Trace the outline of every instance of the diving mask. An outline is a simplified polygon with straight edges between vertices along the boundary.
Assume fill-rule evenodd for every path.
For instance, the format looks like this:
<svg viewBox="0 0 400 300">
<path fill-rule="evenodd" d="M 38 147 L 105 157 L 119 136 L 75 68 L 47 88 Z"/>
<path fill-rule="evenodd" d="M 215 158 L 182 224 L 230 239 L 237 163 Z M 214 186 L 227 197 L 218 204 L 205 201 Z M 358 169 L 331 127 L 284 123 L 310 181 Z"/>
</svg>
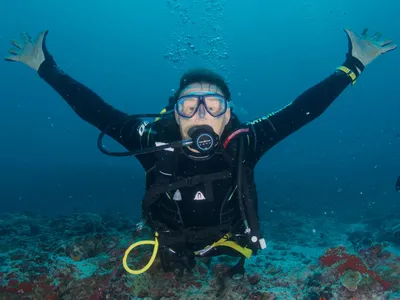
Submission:
<svg viewBox="0 0 400 300">
<path fill-rule="evenodd" d="M 208 92 L 206 93 L 200 92 L 202 93 L 191 93 L 178 98 L 175 106 L 175 110 L 181 117 L 186 118 L 192 118 L 197 112 L 202 104 L 205 109 L 210 115 L 214 117 L 218 117 L 224 114 L 227 110 L 229 106 L 227 100 L 221 95 L 217 93 L 212 93 Z"/>
</svg>

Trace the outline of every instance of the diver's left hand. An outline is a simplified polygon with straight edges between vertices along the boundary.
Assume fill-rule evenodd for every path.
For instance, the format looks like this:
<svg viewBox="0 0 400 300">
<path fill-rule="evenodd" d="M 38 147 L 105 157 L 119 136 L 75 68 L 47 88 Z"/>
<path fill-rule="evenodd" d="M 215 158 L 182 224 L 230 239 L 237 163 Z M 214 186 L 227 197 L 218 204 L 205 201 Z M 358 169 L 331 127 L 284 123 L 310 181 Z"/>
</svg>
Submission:
<svg viewBox="0 0 400 300">
<path fill-rule="evenodd" d="M 349 41 L 349 54 L 361 61 L 364 66 L 365 67 L 378 57 L 380 55 L 393 50 L 397 48 L 398 45 L 392 44 L 392 40 L 388 39 L 381 39 L 382 34 L 378 32 L 371 36 L 368 35 L 368 29 L 364 29 L 361 36 L 357 35 L 352 31 L 348 29 L 344 29 L 347 34 Z"/>
</svg>

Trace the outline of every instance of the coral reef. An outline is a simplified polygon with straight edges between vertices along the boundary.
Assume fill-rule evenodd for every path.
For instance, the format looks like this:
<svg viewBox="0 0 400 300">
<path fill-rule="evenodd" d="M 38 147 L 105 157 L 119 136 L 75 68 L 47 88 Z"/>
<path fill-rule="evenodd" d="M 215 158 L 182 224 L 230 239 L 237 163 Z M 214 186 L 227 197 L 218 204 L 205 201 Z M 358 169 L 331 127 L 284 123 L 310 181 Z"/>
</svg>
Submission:
<svg viewBox="0 0 400 300">
<path fill-rule="evenodd" d="M 104 215 L 81 213 L 51 218 L 30 213 L 0 215 L 0 299 L 15 300 L 42 299 L 51 300 L 62 299 L 66 300 L 87 299 L 93 300 L 116 299 L 306 299 L 400 299 L 400 251 L 388 230 L 400 221 L 392 221 L 390 226 L 382 221 L 382 227 L 372 231 L 355 224 L 337 224 L 333 227 L 334 220 L 324 219 L 310 219 L 290 213 L 285 213 L 283 218 L 261 223 L 269 239 L 267 248 L 245 262 L 246 274 L 241 280 L 234 280 L 225 275 L 228 268 L 236 264 L 238 258 L 223 256 L 211 258 L 198 258 L 193 272 L 186 272 L 181 276 L 171 272 L 163 273 L 158 257 L 147 272 L 137 275 L 128 274 L 120 263 L 125 251 L 133 241 L 151 238 L 149 231 L 130 220 Z M 147 264 L 152 253 L 152 246 L 142 246 L 132 250 L 127 262 L 131 268 L 138 269 Z M 389 237 L 385 242 L 383 236 Z"/>
</svg>

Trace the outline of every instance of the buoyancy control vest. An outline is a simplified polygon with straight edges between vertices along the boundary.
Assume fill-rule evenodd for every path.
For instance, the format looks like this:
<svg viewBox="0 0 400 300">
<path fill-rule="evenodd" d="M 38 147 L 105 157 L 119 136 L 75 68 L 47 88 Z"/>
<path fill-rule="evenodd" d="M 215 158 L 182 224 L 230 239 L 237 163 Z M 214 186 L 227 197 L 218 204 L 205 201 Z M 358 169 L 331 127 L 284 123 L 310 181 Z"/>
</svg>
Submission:
<svg viewBox="0 0 400 300">
<path fill-rule="evenodd" d="M 103 136 L 107 133 L 107 129 L 100 133 L 97 144 L 100 150 L 105 154 L 113 156 L 135 156 L 152 152 L 156 153 L 156 161 L 153 167 L 146 171 L 146 192 L 142 205 L 142 214 L 143 218 L 154 232 L 155 241 L 140 241 L 132 245 L 126 250 L 123 261 L 124 269 L 131 274 L 139 274 L 145 272 L 153 263 L 159 248 L 168 250 L 160 253 L 161 257 L 170 252 L 177 254 L 173 249 L 182 249 L 183 257 L 194 255 L 206 256 L 217 248 L 236 250 L 236 254 L 243 256 L 238 266 L 243 268 L 243 259 L 257 253 L 258 249 L 266 249 L 266 243 L 261 234 L 257 210 L 257 195 L 253 175 L 253 168 L 245 161 L 244 156 L 249 139 L 249 127 L 231 126 L 226 128 L 227 132 L 219 141 L 215 133 L 210 131 L 206 128 L 199 128 L 191 138 L 191 140 L 181 140 L 177 124 L 170 118 L 165 118 L 167 107 L 159 114 L 134 115 L 127 118 L 157 118 L 151 125 L 147 133 L 148 147 L 137 151 L 119 152 L 110 152 L 105 149 L 102 143 Z M 230 195 L 237 194 L 237 203 L 239 215 L 237 218 L 228 218 L 228 221 L 222 221 L 214 226 L 192 229 L 178 223 L 172 228 L 151 216 L 152 212 L 152 206 L 156 204 L 161 195 L 182 188 L 199 184 L 203 184 L 208 192 L 205 194 L 212 197 L 213 193 L 212 183 L 219 180 L 230 180 L 231 184 Z M 219 155 L 226 164 L 226 169 L 209 173 L 205 172 L 190 176 L 180 176 L 176 172 L 177 166 L 177 155 L 183 153 L 182 148 L 192 146 L 196 149 L 208 153 L 207 158 Z M 149 263 L 141 270 L 131 270 L 127 264 L 127 258 L 131 250 L 140 245 L 154 244 L 154 251 Z M 193 252 L 185 247 L 191 242 L 195 245 L 209 244 L 203 249 Z M 238 121 L 232 113 L 232 119 L 239 125 Z M 172 148 L 181 151 L 168 151 Z M 158 145 L 153 137 L 157 136 Z M 225 196 L 223 204 L 227 201 Z M 220 212 L 221 216 L 223 212 L 221 208 Z M 216 241 L 210 245 L 210 241 Z M 186 267 L 190 268 L 191 263 Z"/>
<path fill-rule="evenodd" d="M 214 152 L 208 156 L 187 158 L 190 152 L 180 148 L 168 148 L 156 153 L 156 164 L 146 172 L 146 192 L 142 205 L 142 212 L 143 218 L 152 229 L 159 232 L 167 231 L 188 232 L 190 236 L 202 231 L 201 236 L 205 238 L 203 242 L 207 244 L 206 233 L 208 231 L 213 239 L 220 238 L 228 232 L 235 234 L 242 245 L 250 247 L 254 251 L 265 247 L 264 240 L 261 236 L 258 217 L 257 196 L 253 175 L 253 169 L 244 161 L 244 156 L 248 143 L 248 134 L 249 128 L 239 126 L 237 119 L 233 116 L 232 123 L 236 122 L 222 138 Z M 146 132 L 149 147 L 168 144 L 170 140 L 180 139 L 179 130 L 176 123 L 172 120 L 164 119 L 153 123 Z M 203 226 L 201 230 L 186 226 L 181 213 L 183 209 L 183 203 L 190 207 L 196 206 L 199 200 L 205 201 L 203 210 L 210 213 L 213 208 L 219 216 L 219 222 Z M 180 164 L 187 157 L 186 163 L 198 160 L 213 160 L 222 167 L 195 174 L 179 174 Z M 187 199 L 179 193 L 186 187 L 197 187 L 203 192 L 197 192 L 194 197 Z M 166 207 L 159 202 L 163 196 L 172 206 Z M 192 241 L 194 247 L 202 245 L 202 238 L 198 242 Z M 222 188 L 227 192 L 223 193 L 214 191 L 216 187 Z M 204 214 L 203 219 L 205 224 L 210 215 Z M 216 194 L 223 199 L 214 199 Z M 191 192 L 199 190 L 191 188 Z M 172 199 L 176 196 L 181 199 Z"/>
</svg>

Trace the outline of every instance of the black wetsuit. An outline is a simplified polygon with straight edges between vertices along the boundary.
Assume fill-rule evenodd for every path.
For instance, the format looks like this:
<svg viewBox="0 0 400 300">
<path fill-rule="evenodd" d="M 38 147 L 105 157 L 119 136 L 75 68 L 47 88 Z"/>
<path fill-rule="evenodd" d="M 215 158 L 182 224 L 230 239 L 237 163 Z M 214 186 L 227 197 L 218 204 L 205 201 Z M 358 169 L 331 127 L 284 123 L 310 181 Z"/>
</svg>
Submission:
<svg viewBox="0 0 400 300">
<path fill-rule="evenodd" d="M 147 133 L 151 124 L 141 119 L 131 119 L 127 121 L 122 120 L 128 115 L 112 107 L 90 89 L 75 80 L 58 68 L 53 58 L 47 52 L 45 61 L 37 72 L 46 82 L 58 92 L 82 119 L 103 131 L 111 123 L 115 123 L 106 133 L 127 149 L 131 151 L 152 146 L 157 142 L 167 142 L 179 139 L 179 133 L 177 125 L 173 134 L 160 134 L 150 140 Z M 280 141 L 321 115 L 352 81 L 349 76 L 340 71 L 335 71 L 322 81 L 307 90 L 291 103 L 280 110 L 240 125 L 249 128 L 245 159 L 248 165 L 253 169 L 264 154 Z M 214 226 L 220 223 L 220 212 L 222 203 L 226 197 L 236 197 L 230 181 L 221 180 L 214 183 L 212 195 L 208 194 L 206 188 L 201 185 L 181 189 L 178 201 L 171 199 L 174 197 L 173 193 L 161 197 L 154 207 L 152 217 L 171 227 L 178 227 L 174 215 L 178 206 L 181 218 L 178 222 L 186 228 L 208 226 Z M 208 160 L 198 159 L 199 154 L 186 152 L 197 159 L 192 159 L 185 155 L 181 155 L 177 164 L 178 168 L 175 172 L 182 177 L 205 173 L 222 171 L 227 167 L 222 157 L 217 155 Z M 152 153 L 136 156 L 146 171 L 154 167 L 156 160 L 156 154 Z M 237 206 L 237 199 L 230 199 L 231 206 L 227 208 L 234 210 Z M 346 59 L 345 65 L 355 71 L 354 66 L 348 64 Z M 234 218 L 237 214 L 237 210 L 230 215 Z M 250 180 L 254 183 L 252 176 Z M 133 205 L 137 205 L 136 201 Z"/>
</svg>

